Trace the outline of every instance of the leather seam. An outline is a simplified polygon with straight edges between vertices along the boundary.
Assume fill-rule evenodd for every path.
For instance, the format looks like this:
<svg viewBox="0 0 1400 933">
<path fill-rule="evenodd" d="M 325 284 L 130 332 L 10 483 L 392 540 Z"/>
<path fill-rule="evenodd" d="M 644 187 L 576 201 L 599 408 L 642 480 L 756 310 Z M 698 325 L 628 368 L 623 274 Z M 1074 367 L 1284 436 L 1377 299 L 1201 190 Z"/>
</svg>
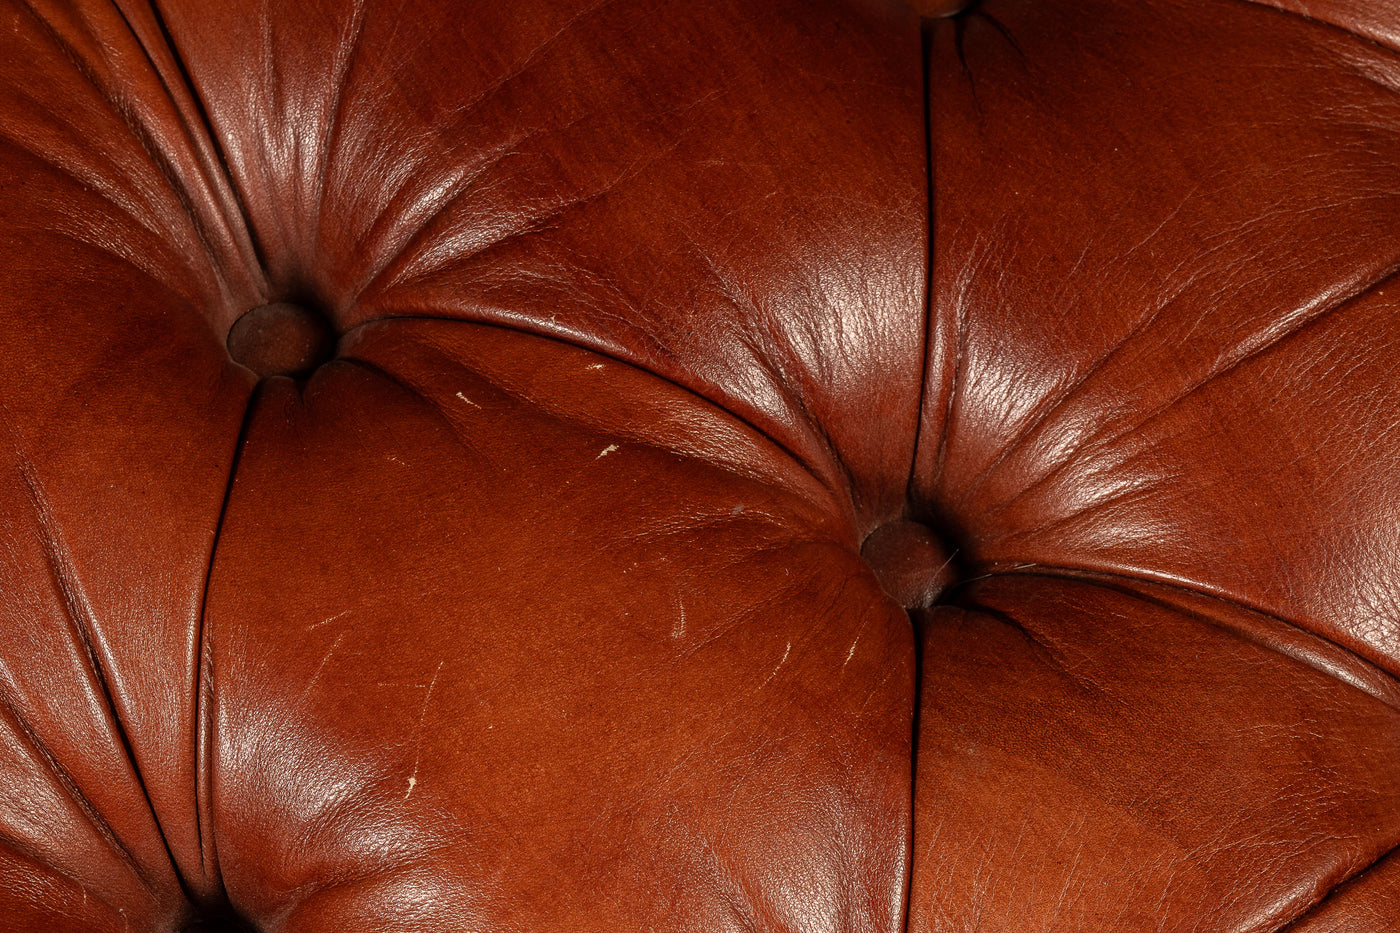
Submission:
<svg viewBox="0 0 1400 933">
<path fill-rule="evenodd" d="M 1343 313 L 1365 299 L 1373 292 L 1400 279 L 1400 259 L 1381 269 L 1380 274 L 1365 281 L 1333 300 L 1318 303 L 1318 307 L 1304 310 L 1279 333 L 1266 334 L 1260 342 L 1225 360 L 1224 364 L 1180 389 L 1171 399 L 1155 406 L 1133 424 L 1110 431 L 1110 426 L 1102 423 L 1070 453 L 1047 471 L 1018 490 L 1010 497 L 983 509 L 981 517 L 985 520 L 1001 515 L 1023 498 L 1053 483 L 1079 462 L 1085 453 L 1101 451 L 1140 433 L 1151 424 L 1167 415 L 1188 399 L 1204 392 L 1241 369 L 1266 358 L 1285 344 L 1325 324 L 1337 314 Z"/>
<path fill-rule="evenodd" d="M 227 152 L 219 140 L 206 105 L 183 57 L 179 52 L 157 0 L 151 0 L 149 8 L 189 96 L 202 130 L 217 161 L 243 229 L 248 247 L 252 252 L 261 286 L 266 295 L 268 288 L 268 265 L 261 245 L 258 240 L 246 203 L 230 164 Z M 157 73 L 165 87 L 164 76 Z M 187 126 L 187 132 L 194 129 Z"/>
<path fill-rule="evenodd" d="M 185 885 L 169 842 L 161 825 L 106 672 L 100 660 L 93 631 L 93 618 L 47 498 L 30 462 L 22 456 L 19 461 L 19 472 L 36 519 L 44 553 L 78 649 L 87 665 L 104 711 L 110 718 L 112 731 L 120 746 L 167 856 L 173 874 L 183 890 Z M 144 869 L 23 716 L 6 697 L 3 703 L 34 748 L 46 761 L 55 777 L 102 835 L 154 896 L 156 888 Z"/>
<path fill-rule="evenodd" d="M 925 283 L 923 325 L 919 358 L 922 370 L 917 401 L 915 428 L 905 489 L 904 514 L 909 515 L 916 491 L 916 480 L 931 367 L 930 351 L 933 344 L 931 332 L 935 322 L 934 307 L 934 178 L 931 67 L 933 21 L 926 18 L 920 21 L 920 60 L 923 113 L 925 196 Z M 910 720 L 910 779 L 908 837 L 906 853 L 907 865 L 903 888 L 902 930 L 908 933 L 910 928 L 917 857 L 915 846 L 918 793 L 920 733 L 920 714 L 922 705 L 923 651 L 921 634 L 912 614 L 906 613 L 910 624 L 913 649 L 912 710 Z"/>
<path fill-rule="evenodd" d="M 263 385 L 259 382 L 249 394 L 233 449 L 228 476 L 209 549 L 196 624 L 194 693 L 195 715 L 195 781 L 194 792 L 196 837 L 199 845 L 200 866 L 203 876 L 221 890 L 223 886 L 218 867 L 217 844 L 212 819 L 205 821 L 204 812 L 206 807 L 212 808 L 213 761 L 214 738 L 213 731 L 213 655 L 209 640 L 208 608 L 210 592 L 218 550 L 224 534 L 226 521 L 239 468 Z M 210 674 L 204 674 L 207 662 Z"/>
<path fill-rule="evenodd" d="M 194 206 L 194 198 L 180 177 L 172 160 L 162 149 L 144 123 L 136 119 L 113 97 L 109 98 L 115 111 L 121 114 L 129 130 L 155 165 L 188 218 L 214 276 L 225 291 L 231 290 L 228 274 L 221 261 L 207 225 Z M 177 67 L 204 124 L 202 128 L 224 171 L 228 176 L 227 166 L 223 154 L 214 139 L 201 103 L 195 94 L 157 6 L 152 1 L 150 8 L 169 52 Z M 113 6 L 177 114 L 181 109 L 174 91 L 147 44 L 143 41 L 119 2 Z M 180 124 L 191 150 L 198 156 L 200 148 L 194 129 L 181 119 Z"/>
<path fill-rule="evenodd" d="M 1348 662 L 1393 684 L 1400 692 L 1400 678 L 1346 646 L 1297 624 L 1267 609 L 1240 601 L 1213 591 L 1183 582 L 1105 570 L 1038 563 L 1027 563 L 988 573 L 963 581 L 959 588 L 995 578 L 1022 577 L 1040 577 L 1100 585 L 1136 599 L 1144 600 L 1178 612 L 1188 614 L 1202 622 L 1258 644 L 1259 640 L 1228 621 L 1211 617 L 1137 589 L 1134 585 L 1143 585 L 1220 603 L 1236 610 L 1253 614 L 1273 622 L 1286 631 L 1298 632 L 1342 654 Z M 1390 708 L 1400 712 L 1400 703 L 1338 677 L 1330 671 L 1264 643 L 1261 647 L 1322 673 L 1363 693 Z M 958 604 L 958 593 L 954 592 L 950 601 Z"/>
<path fill-rule="evenodd" d="M 1381 41 L 1332 21 L 1316 17 L 1301 10 L 1278 6 L 1265 0 L 1238 0 L 1236 1 L 1255 8 L 1273 12 L 1282 16 L 1303 21 L 1313 26 L 1333 32 L 1341 33 L 1351 40 L 1362 42 L 1382 50 L 1391 56 L 1400 55 L 1400 50 Z"/>
<path fill-rule="evenodd" d="M 914 495 L 918 461 L 918 453 L 924 426 L 924 409 L 927 397 L 931 364 L 929 357 L 932 341 L 929 335 L 934 324 L 933 301 L 933 211 L 934 197 L 930 68 L 932 24 L 926 19 L 920 22 L 921 58 L 921 86 L 923 106 L 922 120 L 924 140 L 925 226 L 924 256 L 925 260 L 923 322 L 919 355 L 921 375 L 916 405 L 915 429 L 910 454 L 910 462 L 905 484 L 905 513 L 907 518 Z"/>
<path fill-rule="evenodd" d="M 1336 883 L 1323 893 L 1321 897 L 1279 928 L 1275 933 L 1307 933 L 1298 929 L 1299 925 L 1313 919 L 1318 911 L 1327 907 L 1336 895 L 1362 882 L 1367 875 L 1387 861 L 1400 855 L 1400 844 L 1396 844 L 1383 852 L 1368 864 Z"/>
<path fill-rule="evenodd" d="M 0 693 L 0 706 L 10 717 L 30 748 L 42 759 L 51 775 L 95 830 L 110 847 L 122 864 L 134 874 L 154 900 L 159 896 L 156 886 L 145 869 L 91 800 L 56 757 L 6 691 Z M 6 833 L 0 840 L 0 846 L 16 851 L 86 890 L 88 886 L 59 866 L 51 863 L 29 847 L 19 845 Z M 110 902 L 98 898 L 110 907 Z"/>
</svg>

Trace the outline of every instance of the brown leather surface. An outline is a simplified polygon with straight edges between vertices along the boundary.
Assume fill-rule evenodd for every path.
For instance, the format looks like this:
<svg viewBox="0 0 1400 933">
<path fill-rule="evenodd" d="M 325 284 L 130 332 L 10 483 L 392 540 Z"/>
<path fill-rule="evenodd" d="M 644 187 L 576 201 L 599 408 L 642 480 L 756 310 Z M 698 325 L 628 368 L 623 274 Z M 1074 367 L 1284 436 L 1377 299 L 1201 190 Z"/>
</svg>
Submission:
<svg viewBox="0 0 1400 933">
<path fill-rule="evenodd" d="M 1330 28 L 1231 0 L 1211 5 L 1209 29 L 1176 4 L 983 4 L 975 16 L 934 27 L 931 80 L 936 172 L 933 357 L 917 483 L 923 506 L 951 517 L 978 561 L 990 568 L 1029 564 L 1127 573 L 1215 593 L 1286 618 L 1400 673 L 1400 535 L 1392 476 L 1400 453 L 1384 414 L 1400 404 L 1394 372 L 1400 194 L 1400 101 L 1381 76 L 1400 77 L 1396 55 Z M 1059 88 L 1098 87 L 1091 104 Z M 1179 62 L 1188 41 L 1193 68 L 1185 74 Z M 1082 131 L 1090 106 L 1097 131 Z"/>
<path fill-rule="evenodd" d="M 0 931 L 763 931 L 1381 933 L 1400 925 L 1400 449 L 1395 440 L 1400 191 L 1400 12 L 1355 0 L 998 0 L 906 6 L 870 0 L 515 2 L 0 0 L 0 780 Z"/>
<path fill-rule="evenodd" d="M 5 239 L 6 449 L 4 683 L 7 735 L 0 924 L 15 929 L 166 929 L 212 911 L 272 930 L 897 929 L 902 922 L 908 848 L 914 649 L 907 622 L 857 555 L 863 532 L 899 510 L 918 412 L 926 213 L 917 21 L 894 6 L 666 9 L 649 4 L 166 4 L 9 5 L 4 29 Z M 319 355 L 318 315 L 338 334 L 337 360 L 305 374 Z M 898 428 L 868 432 L 857 412 Z"/>
<path fill-rule="evenodd" d="M 1400 49 L 1400 21 L 1392 4 L 1367 0 L 1252 0 L 1321 23 L 1328 24 L 1369 39 L 1393 49 Z"/>
<path fill-rule="evenodd" d="M 832 496 L 779 449 L 709 404 L 634 368 L 552 340 L 461 322 L 400 321 L 370 326 L 300 392 L 288 381 L 267 384 L 254 405 L 212 575 L 207 616 L 212 726 L 209 839 L 233 904 L 262 926 L 296 929 L 732 929 L 897 928 L 905 873 L 912 648 L 904 616 L 886 602 L 848 545 Z"/>
<path fill-rule="evenodd" d="M 1287 933 L 1379 933 L 1394 927 L 1396 917 L 1400 915 L 1400 859 L 1392 851 L 1385 859 L 1355 880 L 1338 890 L 1316 908 L 1285 929 Z"/>
<path fill-rule="evenodd" d="M 1278 930 L 1357 874 L 1359 901 L 1395 921 L 1389 890 L 1372 891 L 1365 869 L 1400 842 L 1400 775 L 1394 765 L 1400 741 L 1400 691 L 1357 689 L 1372 673 L 1353 658 L 1345 679 L 1323 645 L 1301 645 L 1290 656 L 1269 643 L 1286 625 L 1208 601 L 1180 602 L 1172 589 L 1101 580 L 1064 580 L 1025 573 L 987 581 L 922 618 L 924 691 L 920 719 L 912 930 L 1109 930 Z"/>
<path fill-rule="evenodd" d="M 1365 870 L 1400 842 L 1400 541 L 1396 519 L 1397 297 L 1400 125 L 1394 52 L 1322 22 L 1246 3 L 990 3 L 928 30 L 934 197 L 930 379 L 914 486 L 924 515 L 947 524 L 981 583 L 925 617 L 911 930 L 1278 930 L 1354 876 L 1349 902 L 1398 922 L 1388 885 Z"/>
</svg>

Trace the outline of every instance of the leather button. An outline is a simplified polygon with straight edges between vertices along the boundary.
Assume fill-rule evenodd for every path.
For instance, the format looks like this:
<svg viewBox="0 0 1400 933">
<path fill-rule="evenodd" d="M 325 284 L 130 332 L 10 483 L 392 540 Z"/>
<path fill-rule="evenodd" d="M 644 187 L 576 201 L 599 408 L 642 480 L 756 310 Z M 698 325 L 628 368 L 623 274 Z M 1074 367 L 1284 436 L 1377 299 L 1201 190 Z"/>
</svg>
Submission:
<svg viewBox="0 0 1400 933">
<path fill-rule="evenodd" d="M 246 312 L 235 322 L 228 335 L 227 345 L 233 359 L 263 377 L 278 375 L 295 376 L 307 374 L 334 356 L 335 334 L 327 319 L 317 311 L 304 305 L 285 302 L 275 302 L 256 307 Z"/>
<path fill-rule="evenodd" d="M 862 546 L 861 553 L 888 595 L 907 608 L 925 607 L 932 604 L 956 579 L 955 552 L 927 525 L 905 520 L 899 520 L 882 525 L 869 535 Z"/>
</svg>

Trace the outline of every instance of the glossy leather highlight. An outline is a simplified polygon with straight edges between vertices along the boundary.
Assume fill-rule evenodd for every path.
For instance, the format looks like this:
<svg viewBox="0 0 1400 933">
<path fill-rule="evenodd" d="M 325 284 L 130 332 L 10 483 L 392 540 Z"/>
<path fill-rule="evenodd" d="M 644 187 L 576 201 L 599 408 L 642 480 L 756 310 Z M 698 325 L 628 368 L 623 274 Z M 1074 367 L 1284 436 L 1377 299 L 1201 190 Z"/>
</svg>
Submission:
<svg viewBox="0 0 1400 933">
<path fill-rule="evenodd" d="M 515 2 L 0 0 L 0 693 L 0 931 L 340 933 L 671 931 L 1383 933 L 1400 923 L 1400 437 L 1396 274 L 1400 271 L 1400 12 L 1351 0 L 994 0 L 911 8 L 881 0 Z"/>
</svg>

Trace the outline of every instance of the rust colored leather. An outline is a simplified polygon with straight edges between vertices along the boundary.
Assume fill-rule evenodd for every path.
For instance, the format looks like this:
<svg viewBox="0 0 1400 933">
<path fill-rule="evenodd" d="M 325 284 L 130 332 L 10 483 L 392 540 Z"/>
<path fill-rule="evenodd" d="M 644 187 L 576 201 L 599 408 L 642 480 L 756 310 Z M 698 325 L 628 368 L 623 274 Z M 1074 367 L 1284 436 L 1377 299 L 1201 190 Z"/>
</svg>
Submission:
<svg viewBox="0 0 1400 933">
<path fill-rule="evenodd" d="M 985 0 L 909 7 L 881 0 L 511 2 L 328 0 L 0 0 L 0 760 L 0 931 L 333 933 L 674 931 L 1382 933 L 1400 927 L 1400 285 L 1400 12 L 1357 0 Z"/>
</svg>

